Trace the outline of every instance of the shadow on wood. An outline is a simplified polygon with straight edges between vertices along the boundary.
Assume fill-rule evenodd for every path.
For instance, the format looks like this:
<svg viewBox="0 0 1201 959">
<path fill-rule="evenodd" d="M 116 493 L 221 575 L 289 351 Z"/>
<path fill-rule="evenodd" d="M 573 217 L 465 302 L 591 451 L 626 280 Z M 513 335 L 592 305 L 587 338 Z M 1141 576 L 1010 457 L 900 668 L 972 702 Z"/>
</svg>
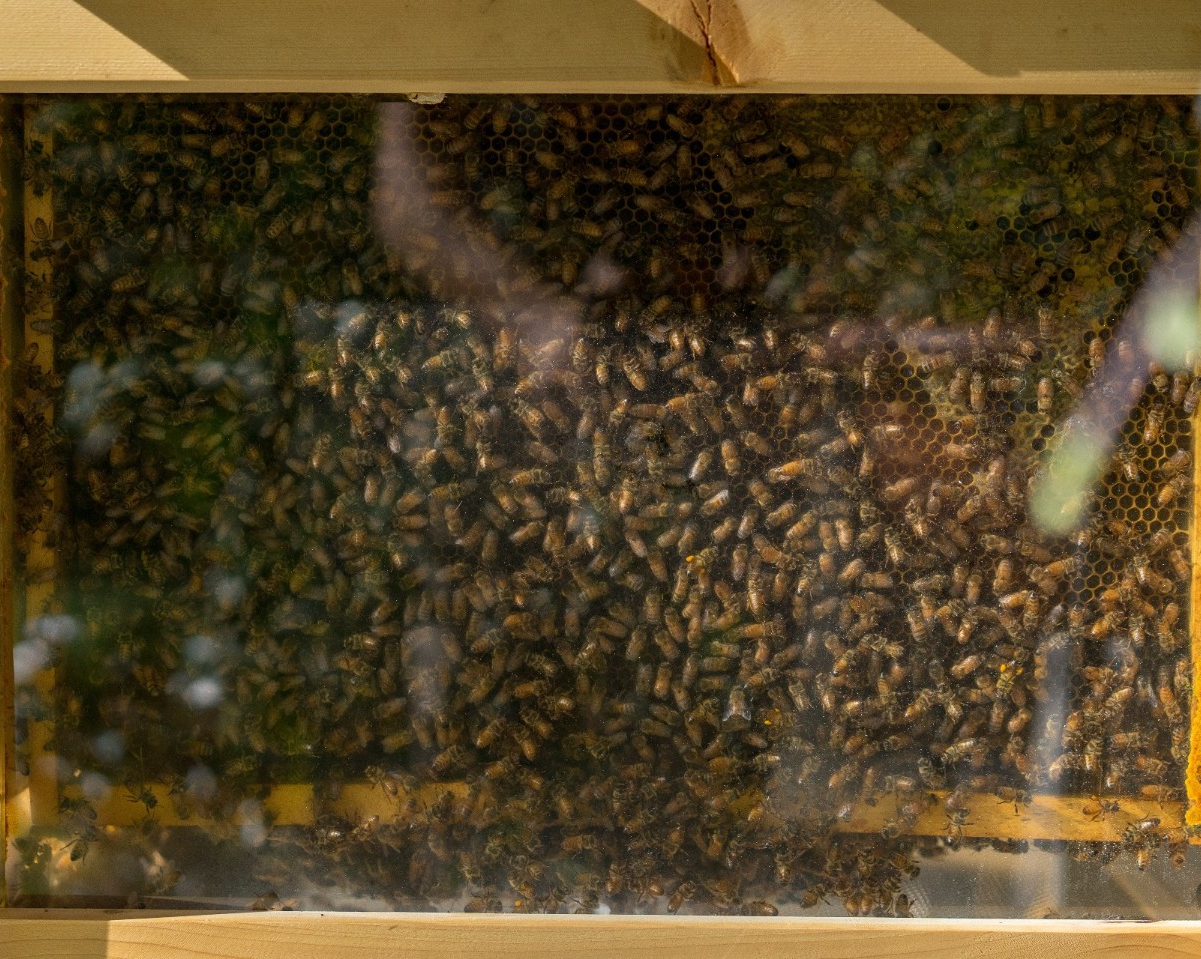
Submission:
<svg viewBox="0 0 1201 959">
<path fill-rule="evenodd" d="M 633 0 L 591 0 L 548 7 L 542 0 L 509 0 L 484 6 L 467 0 L 449 0 L 436 4 L 399 4 L 386 0 L 362 0 L 336 15 L 328 4 L 315 0 L 249 8 L 236 0 L 209 0 L 200 8 L 185 0 L 80 0 L 78 6 L 108 27 L 114 49 L 132 46 L 159 61 L 170 86 L 170 73 L 203 89 L 241 89 L 458 92 L 560 88 L 565 91 L 638 90 L 667 83 L 703 85 L 709 68 L 703 49 Z M 62 6 L 61 0 L 52 0 L 47 7 Z"/>
<path fill-rule="evenodd" d="M 877 0 L 879 5 L 980 73 L 995 77 L 1014 77 L 1029 73 L 1049 74 L 1083 72 L 1100 74 L 1131 69 L 1135 64 L 1149 71 L 1196 71 L 1201 69 L 1201 6 L 1192 0 L 1169 0 L 1156 4 L 1156 17 L 1171 29 L 1148 30 L 1148 8 L 1115 0 L 1062 0 L 1053 4 L 1042 0 L 981 0 L 949 12 L 947 4 L 938 0 Z"/>
</svg>

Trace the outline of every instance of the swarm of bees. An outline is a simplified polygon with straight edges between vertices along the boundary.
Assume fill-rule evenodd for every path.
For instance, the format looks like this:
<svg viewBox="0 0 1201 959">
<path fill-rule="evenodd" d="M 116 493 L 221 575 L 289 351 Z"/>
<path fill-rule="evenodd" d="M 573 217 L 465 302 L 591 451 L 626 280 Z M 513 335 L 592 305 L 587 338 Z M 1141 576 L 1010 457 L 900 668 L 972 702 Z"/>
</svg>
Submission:
<svg viewBox="0 0 1201 959">
<path fill-rule="evenodd" d="M 29 415 L 15 423 L 26 470 L 60 469 L 68 478 L 55 611 L 78 618 L 81 643 L 56 649 L 55 751 L 142 794 L 149 769 L 184 811 L 228 812 L 267 783 L 312 782 L 329 798 L 347 781 L 371 781 L 396 801 L 395 820 L 323 818 L 289 842 L 289 860 L 337 863 L 336 882 L 415 908 L 468 896 L 468 910 L 668 909 L 760 914 L 836 896 L 852 914 L 907 912 L 915 852 L 965 845 L 961 789 L 994 794 L 1018 813 L 1039 789 L 1110 797 L 1179 783 L 1187 756 L 1190 427 L 1201 370 L 1150 367 L 1125 387 L 1137 400 L 1113 462 L 1072 537 L 1049 536 L 1030 518 L 1029 495 L 1067 414 L 1116 359 L 1115 323 L 1151 262 L 1178 237 L 1195 199 L 1196 137 L 1182 100 L 705 98 L 684 100 L 450 99 L 431 107 L 383 105 L 364 98 L 207 101 L 130 98 L 44 100 L 37 127 L 56 147 L 31 160 L 54 197 L 55 221 L 34 248 L 53 263 L 55 373 L 27 376 L 27 394 L 53 395 L 55 429 Z M 897 810 L 878 837 L 834 833 L 849 803 L 884 790 Z M 950 790 L 943 842 L 907 835 L 938 790 Z M 1145 819 L 1126 830 L 1141 863 L 1165 839 Z M 28 475 L 22 511 L 45 522 L 40 477 Z M 119 733 L 121 749 L 95 750 L 99 730 Z M 195 789 L 198 768 L 217 773 L 210 790 Z"/>
</svg>

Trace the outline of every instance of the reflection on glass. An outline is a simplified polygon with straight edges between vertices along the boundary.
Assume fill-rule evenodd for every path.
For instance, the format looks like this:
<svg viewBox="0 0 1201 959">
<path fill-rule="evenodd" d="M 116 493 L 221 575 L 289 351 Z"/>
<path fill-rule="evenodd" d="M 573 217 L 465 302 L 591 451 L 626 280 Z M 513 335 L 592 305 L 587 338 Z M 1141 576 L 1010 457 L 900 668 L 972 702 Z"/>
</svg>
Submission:
<svg viewBox="0 0 1201 959">
<path fill-rule="evenodd" d="M 1197 133 L 1184 100 L 943 98 L 453 99 L 424 105 L 357 99 L 62 98 L 25 105 L 25 356 L 12 409 L 25 626 L 15 640 L 18 832 L 9 883 L 20 901 L 543 911 L 1161 916 L 1188 913 L 1198 877 L 1183 818 L 1190 708 L 1191 422 L 1197 399 L 1196 242 Z"/>
</svg>

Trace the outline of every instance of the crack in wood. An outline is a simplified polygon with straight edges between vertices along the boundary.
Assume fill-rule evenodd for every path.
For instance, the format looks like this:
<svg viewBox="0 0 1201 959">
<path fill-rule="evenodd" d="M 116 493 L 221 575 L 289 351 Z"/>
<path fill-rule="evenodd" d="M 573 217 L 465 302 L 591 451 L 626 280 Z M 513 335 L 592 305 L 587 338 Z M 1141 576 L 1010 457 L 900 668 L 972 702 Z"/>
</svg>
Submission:
<svg viewBox="0 0 1201 959">
<path fill-rule="evenodd" d="M 712 76 L 712 82 L 714 86 L 721 86 L 721 80 L 719 67 L 710 29 L 713 15 L 712 0 L 706 0 L 706 14 L 703 18 L 696 0 L 689 0 L 691 8 L 702 36 L 705 53 Z"/>
</svg>

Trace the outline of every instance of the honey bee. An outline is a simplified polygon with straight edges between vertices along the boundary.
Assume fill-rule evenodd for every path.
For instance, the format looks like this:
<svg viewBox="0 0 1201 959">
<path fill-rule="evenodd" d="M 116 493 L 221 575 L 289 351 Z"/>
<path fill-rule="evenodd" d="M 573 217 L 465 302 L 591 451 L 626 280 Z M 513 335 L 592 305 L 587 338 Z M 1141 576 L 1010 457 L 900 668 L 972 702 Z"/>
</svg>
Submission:
<svg viewBox="0 0 1201 959">
<path fill-rule="evenodd" d="M 957 849 L 962 842 L 964 827 L 971 824 L 968 818 L 968 813 L 966 809 L 957 808 L 949 811 L 944 827 L 944 841 L 952 849 Z"/>
<path fill-rule="evenodd" d="M 702 504 L 700 510 L 701 514 L 705 516 L 711 516 L 723 510 L 729 505 L 730 499 L 730 493 L 728 488 L 723 487 L 708 498 Z"/>
<path fill-rule="evenodd" d="M 987 398 L 987 383 L 983 373 L 977 370 L 971 373 L 968 383 L 968 395 L 970 409 L 976 413 L 982 413 L 986 410 Z"/>
<path fill-rule="evenodd" d="M 392 798 L 398 798 L 400 791 L 400 776 L 386 771 L 380 766 L 368 766 L 364 771 L 365 777 L 373 786 L 377 786 L 383 790 L 385 794 Z"/>
<path fill-rule="evenodd" d="M 1012 787 L 999 787 L 994 791 L 999 803 L 1005 804 L 1012 804 L 1013 806 L 1015 815 L 1020 813 L 1020 806 L 1025 805 L 1029 805 L 1033 800 L 1029 792 L 1023 789 Z"/>
<path fill-rule="evenodd" d="M 984 659 L 983 655 L 977 653 L 964 657 L 951 666 L 949 671 L 952 676 L 957 679 L 963 679 L 975 672 L 983 663 Z"/>
<path fill-rule="evenodd" d="M 1161 508 L 1171 506 L 1180 497 L 1187 494 L 1191 484 L 1185 474 L 1179 474 L 1172 477 L 1158 489 L 1155 499 L 1156 504 Z"/>
<path fill-rule="evenodd" d="M 1142 438 L 1145 445 L 1150 446 L 1157 442 L 1162 434 L 1166 410 L 1162 404 L 1155 404 L 1147 411 Z"/>
<path fill-rule="evenodd" d="M 1101 798 L 1095 795 L 1083 807 L 1083 813 L 1092 820 L 1104 819 L 1108 815 L 1116 813 L 1121 811 L 1120 803 L 1114 800 Z"/>
<path fill-rule="evenodd" d="M 1199 399 L 1201 401 L 1201 378 L 1195 375 L 1189 385 L 1181 402 L 1181 408 L 1186 415 L 1192 416 L 1195 412 L 1197 408 Z"/>
<path fill-rule="evenodd" d="M 635 353 L 629 352 L 622 359 L 622 370 L 630 384 L 635 389 L 641 391 L 647 389 L 647 379 L 639 359 Z"/>
<path fill-rule="evenodd" d="M 713 461 L 713 455 L 711 451 L 707 450 L 702 450 L 695 458 L 689 470 L 688 477 L 691 482 L 696 483 L 701 482 Z"/>
<path fill-rule="evenodd" d="M 696 883 L 690 880 L 683 880 L 677 887 L 669 898 L 667 906 L 668 911 L 672 913 L 677 913 L 684 904 L 695 896 L 697 891 L 697 887 Z"/>
<path fill-rule="evenodd" d="M 951 765 L 971 756 L 973 757 L 981 755 L 986 743 L 983 739 L 969 737 L 961 740 L 957 740 L 945 748 L 941 757 L 944 764 Z"/>
<path fill-rule="evenodd" d="M 740 473 L 742 468 L 737 445 L 733 440 L 726 439 L 721 442 L 720 448 L 723 465 L 728 475 L 734 476 Z"/>
<path fill-rule="evenodd" d="M 907 558 L 898 534 L 893 530 L 889 529 L 884 532 L 883 536 L 887 555 L 890 562 L 896 567 L 900 568 L 904 566 Z"/>
</svg>

